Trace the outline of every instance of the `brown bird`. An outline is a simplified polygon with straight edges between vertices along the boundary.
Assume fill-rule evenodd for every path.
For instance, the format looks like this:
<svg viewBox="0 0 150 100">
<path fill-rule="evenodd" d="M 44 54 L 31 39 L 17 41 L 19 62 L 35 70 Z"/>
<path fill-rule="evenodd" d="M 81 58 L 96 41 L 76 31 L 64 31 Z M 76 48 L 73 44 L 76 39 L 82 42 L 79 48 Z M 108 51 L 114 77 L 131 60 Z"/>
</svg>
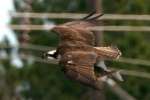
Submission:
<svg viewBox="0 0 150 100">
<path fill-rule="evenodd" d="M 90 14 L 82 19 L 69 22 L 59 25 L 55 26 L 52 30 L 53 30 L 58 33 L 58 34 L 60 38 L 60 42 L 58 47 L 55 53 L 54 54 L 50 54 L 48 53 L 45 55 L 50 56 L 56 58 L 59 56 L 59 63 L 62 67 L 64 72 L 70 79 L 78 81 L 82 83 L 83 84 L 89 85 L 97 89 L 100 89 L 100 81 L 101 77 L 109 75 L 113 71 L 109 71 L 103 70 L 102 73 L 96 73 L 94 65 L 95 65 L 97 60 L 104 60 L 117 59 L 120 57 L 121 53 L 117 48 L 111 47 L 94 47 L 95 45 L 95 38 L 94 34 L 89 28 L 97 25 L 97 19 L 104 14 L 97 14 L 94 12 Z"/>
</svg>

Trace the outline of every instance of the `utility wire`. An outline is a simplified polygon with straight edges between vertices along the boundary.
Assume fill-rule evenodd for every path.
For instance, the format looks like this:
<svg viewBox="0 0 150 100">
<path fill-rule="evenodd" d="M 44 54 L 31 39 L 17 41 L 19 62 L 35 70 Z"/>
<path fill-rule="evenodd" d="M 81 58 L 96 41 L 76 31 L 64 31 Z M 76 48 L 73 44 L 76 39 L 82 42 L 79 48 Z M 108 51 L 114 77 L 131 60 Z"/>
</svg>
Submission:
<svg viewBox="0 0 150 100">
<path fill-rule="evenodd" d="M 121 69 L 121 73 L 124 75 L 137 77 L 150 79 L 150 73 L 138 71 L 124 70 Z"/>
<path fill-rule="evenodd" d="M 22 49 L 27 49 L 39 51 L 45 51 L 54 50 L 56 48 L 52 47 L 44 46 L 40 45 L 28 44 L 22 44 L 24 45 L 20 45 L 19 48 Z M 0 48 L 11 48 L 11 46 L 5 45 L 0 45 Z"/>
<path fill-rule="evenodd" d="M 94 31 L 128 31 L 143 32 L 150 32 L 150 26 L 97 26 L 93 27 L 88 27 L 87 29 Z M 11 25 L 8 27 L 10 27 L 14 30 L 51 30 L 52 29 L 52 25 L 45 25 L 47 26 L 43 25 Z"/>
<path fill-rule="evenodd" d="M 41 13 L 35 12 L 12 12 L 11 15 L 13 17 L 19 18 L 21 17 L 36 18 L 43 18 L 41 19 L 46 18 L 61 19 L 78 19 L 82 18 L 88 14 L 74 13 L 47 13 L 39 12 Z M 133 20 L 142 21 L 140 20 L 146 21 L 150 21 L 150 15 L 137 15 L 121 14 L 103 14 L 105 15 L 99 18 L 101 20 Z"/>
<path fill-rule="evenodd" d="M 148 60 L 137 59 L 129 58 L 122 57 L 117 60 L 113 60 L 117 62 L 128 63 L 136 65 L 139 65 L 150 66 L 150 61 Z"/>
</svg>

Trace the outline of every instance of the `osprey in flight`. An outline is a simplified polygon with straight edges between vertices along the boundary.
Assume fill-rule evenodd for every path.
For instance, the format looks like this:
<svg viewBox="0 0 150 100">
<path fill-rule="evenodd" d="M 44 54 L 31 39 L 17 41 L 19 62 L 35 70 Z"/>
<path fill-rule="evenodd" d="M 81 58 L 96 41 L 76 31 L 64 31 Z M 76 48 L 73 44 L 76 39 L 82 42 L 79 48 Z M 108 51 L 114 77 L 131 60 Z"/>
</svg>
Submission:
<svg viewBox="0 0 150 100">
<path fill-rule="evenodd" d="M 95 36 L 93 32 L 89 29 L 87 28 L 91 27 L 96 26 L 97 20 L 103 14 L 97 14 L 94 12 L 79 20 L 77 20 L 70 22 L 65 23 L 60 25 L 56 25 L 52 30 L 53 30 L 58 33 L 58 34 L 60 38 L 60 42 L 56 51 L 54 51 L 46 53 L 46 56 L 49 57 L 59 58 L 59 64 L 61 65 L 66 76 L 68 76 L 70 79 L 75 80 L 83 84 L 85 84 L 91 86 L 95 88 L 100 89 L 101 78 L 104 76 L 109 76 L 111 75 L 113 71 L 108 70 L 103 63 L 104 66 L 100 66 L 102 71 L 101 72 L 97 72 L 95 69 L 95 65 L 98 60 L 102 60 L 102 61 L 106 60 L 117 59 L 120 57 L 121 53 L 117 48 L 111 47 L 95 47 Z M 53 53 L 53 54 L 50 53 L 54 52 Z"/>
</svg>

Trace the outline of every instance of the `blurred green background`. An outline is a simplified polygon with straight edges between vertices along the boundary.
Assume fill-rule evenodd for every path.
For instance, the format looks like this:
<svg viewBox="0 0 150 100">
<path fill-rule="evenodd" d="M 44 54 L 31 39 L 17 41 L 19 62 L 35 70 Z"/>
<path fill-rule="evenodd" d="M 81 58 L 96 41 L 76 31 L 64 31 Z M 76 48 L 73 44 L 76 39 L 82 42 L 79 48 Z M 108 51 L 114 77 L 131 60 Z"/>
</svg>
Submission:
<svg viewBox="0 0 150 100">
<path fill-rule="evenodd" d="M 10 66 L 6 61 L 2 62 L 6 67 L 6 73 L 4 77 L 6 78 L 6 85 L 7 91 L 11 94 L 15 87 L 20 85 L 24 88 L 21 92 L 21 96 L 27 100 L 79 100 L 86 92 L 90 90 L 89 88 L 78 83 L 67 79 L 61 71 L 61 68 L 57 65 L 51 64 L 47 64 L 35 62 L 33 66 L 26 66 L 20 70 Z M 148 32 L 104 32 L 104 45 L 109 45 L 114 44 L 122 51 L 123 57 L 133 58 L 137 58 L 141 59 L 150 60 L 150 36 Z M 32 6 L 33 12 L 67 12 L 84 13 L 88 13 L 92 11 L 92 7 L 88 4 L 88 0 L 33 0 Z M 150 14 L 150 0 L 103 0 L 102 7 L 103 5 L 103 12 L 107 14 Z M 127 76 L 123 76 L 125 80 L 124 82 L 118 82 L 121 86 L 124 89 L 130 94 L 135 97 L 139 100 L 150 100 L 150 80 L 142 78 Z M 57 47 L 58 43 L 58 37 L 55 33 L 46 31 L 30 31 L 30 37 L 32 38 L 30 42 L 31 44 L 48 46 L 53 47 Z M 116 68 L 127 69 L 141 71 L 150 72 L 150 68 L 146 66 L 129 64 L 116 62 L 106 62 L 107 65 Z M 136 26 L 145 25 L 145 26 L 150 24 L 150 22 L 144 21 L 103 21 L 103 24 L 108 25 L 132 25 Z M 105 92 L 106 100 L 119 100 L 119 98 L 115 95 L 106 87 Z M 43 24 L 43 20 L 37 19 L 32 19 L 32 24 Z M 67 20 L 63 20 L 49 19 L 49 21 L 52 21 L 57 24 L 69 21 Z M 33 55 L 37 56 L 41 56 L 44 52 L 36 52 L 30 50 L 29 52 Z M 17 24 L 20 22 L 16 19 L 13 19 L 13 23 Z M 16 2 L 16 8 L 19 12 L 19 7 Z M 18 36 L 20 33 L 18 30 L 17 32 Z"/>
</svg>

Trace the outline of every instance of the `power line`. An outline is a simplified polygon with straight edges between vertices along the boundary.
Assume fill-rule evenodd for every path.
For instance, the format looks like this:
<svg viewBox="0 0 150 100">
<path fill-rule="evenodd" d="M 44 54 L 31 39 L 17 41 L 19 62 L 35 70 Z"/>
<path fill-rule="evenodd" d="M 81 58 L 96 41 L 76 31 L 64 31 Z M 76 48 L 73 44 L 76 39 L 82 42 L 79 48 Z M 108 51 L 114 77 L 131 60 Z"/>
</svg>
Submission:
<svg viewBox="0 0 150 100">
<path fill-rule="evenodd" d="M 39 51 L 45 51 L 54 50 L 56 48 L 52 47 L 44 46 L 40 45 L 28 44 L 23 44 L 25 45 L 20 45 L 19 48 L 22 49 L 27 49 Z M 11 48 L 11 46 L 5 45 L 0 45 L 0 48 Z"/>
<path fill-rule="evenodd" d="M 150 32 L 150 26 L 97 26 L 93 27 L 88 27 L 87 29 L 95 31 L 129 31 L 144 32 Z M 47 26 L 43 25 L 10 25 L 11 28 L 15 30 L 51 30 L 52 28 L 52 26 L 50 25 L 45 25 Z"/>
<path fill-rule="evenodd" d="M 139 65 L 150 66 L 150 61 L 149 60 L 135 59 L 122 57 L 121 58 L 117 60 L 113 60 L 117 62 L 128 63 L 136 65 Z"/>
<path fill-rule="evenodd" d="M 89 28 L 90 30 L 101 31 L 126 31 L 139 32 L 150 32 L 150 27 L 148 26 L 97 26 Z"/>
<path fill-rule="evenodd" d="M 124 75 L 138 77 L 150 79 L 150 73 L 137 71 L 126 70 L 122 70 L 121 68 L 121 73 Z"/>
<path fill-rule="evenodd" d="M 42 63 L 51 64 L 58 64 L 58 60 L 54 59 L 55 60 L 50 59 L 52 60 L 46 60 L 41 57 L 32 56 L 34 60 L 34 61 Z M 21 58 L 25 60 L 29 59 L 28 58 L 28 56 L 24 55 L 20 55 Z"/>
<path fill-rule="evenodd" d="M 82 18 L 88 14 L 74 13 L 47 13 L 39 12 L 41 13 L 35 12 L 22 12 L 24 13 L 20 12 L 12 12 L 11 15 L 13 17 L 17 17 L 17 18 L 21 17 L 36 18 L 46 18 L 61 19 L 78 19 Z M 98 19 L 103 20 L 133 20 L 142 21 L 140 20 L 146 21 L 150 21 L 150 15 L 137 15 L 121 14 L 106 14 L 100 18 Z"/>
</svg>

